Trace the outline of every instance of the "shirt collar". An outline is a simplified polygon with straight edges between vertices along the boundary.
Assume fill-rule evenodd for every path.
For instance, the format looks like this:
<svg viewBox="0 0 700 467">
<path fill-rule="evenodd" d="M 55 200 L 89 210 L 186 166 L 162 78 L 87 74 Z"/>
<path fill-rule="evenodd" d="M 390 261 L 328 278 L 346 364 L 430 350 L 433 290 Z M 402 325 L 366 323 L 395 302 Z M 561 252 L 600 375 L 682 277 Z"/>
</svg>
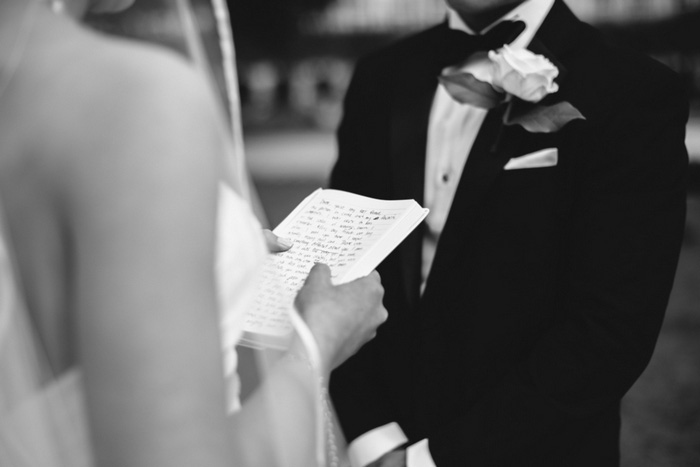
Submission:
<svg viewBox="0 0 700 467">
<path fill-rule="evenodd" d="M 514 48 L 525 48 L 530 42 L 534 36 L 552 7 L 555 0 L 526 0 L 508 13 L 485 28 L 482 32 L 486 32 L 502 21 L 509 20 L 519 20 L 525 22 L 526 28 L 510 46 Z M 472 35 L 476 34 L 472 29 L 467 26 L 456 11 L 448 7 L 448 25 L 451 29 L 460 30 Z"/>
</svg>

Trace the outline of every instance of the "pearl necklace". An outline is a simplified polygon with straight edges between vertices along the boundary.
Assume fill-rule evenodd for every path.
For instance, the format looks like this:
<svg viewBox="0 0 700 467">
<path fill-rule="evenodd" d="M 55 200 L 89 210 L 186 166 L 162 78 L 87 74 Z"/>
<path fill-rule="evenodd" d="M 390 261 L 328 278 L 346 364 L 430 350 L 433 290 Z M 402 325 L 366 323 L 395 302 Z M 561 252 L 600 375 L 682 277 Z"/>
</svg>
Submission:
<svg viewBox="0 0 700 467">
<path fill-rule="evenodd" d="M 35 16 L 35 11 L 39 3 L 35 1 L 30 0 L 20 24 L 14 43 L 9 51 L 8 59 L 4 68 L 7 72 L 6 76 L 0 83 L 0 101 L 16 74 L 20 67 L 34 23 Z"/>
</svg>

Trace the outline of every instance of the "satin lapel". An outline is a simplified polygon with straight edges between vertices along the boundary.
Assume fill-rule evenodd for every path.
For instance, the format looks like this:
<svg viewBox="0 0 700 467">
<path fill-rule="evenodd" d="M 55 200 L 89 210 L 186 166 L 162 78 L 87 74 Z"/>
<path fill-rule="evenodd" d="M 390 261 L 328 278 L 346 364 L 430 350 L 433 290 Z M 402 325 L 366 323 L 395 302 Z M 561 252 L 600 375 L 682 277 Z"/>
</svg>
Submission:
<svg viewBox="0 0 700 467">
<path fill-rule="evenodd" d="M 421 203 L 423 199 L 426 148 L 429 116 L 433 98 L 437 83 L 436 78 L 432 76 L 414 80 L 410 83 L 405 83 L 404 89 L 396 92 L 391 115 L 391 155 L 393 167 L 395 193 L 398 198 L 411 198 Z"/>
<path fill-rule="evenodd" d="M 471 226 L 481 202 L 509 159 L 518 155 L 523 142 L 528 137 L 528 133 L 520 127 L 502 125 L 504 105 L 489 112 L 482 125 L 468 158 L 438 245 L 432 268 L 440 273 L 430 275 L 422 300 L 429 300 L 432 293 L 440 293 L 440 283 L 444 281 L 443 274 L 454 274 L 454 270 L 469 271 L 460 264 L 465 259 L 459 252 L 468 241 Z M 543 53 L 552 59 L 556 64 L 561 65 L 559 58 L 563 58 L 570 49 L 578 44 L 577 37 L 581 23 L 561 0 L 556 0 L 550 12 L 537 33 L 530 48 L 537 53 Z M 560 78 L 560 83 L 565 77 L 565 72 Z M 500 141 L 494 149 L 495 140 Z"/>
<path fill-rule="evenodd" d="M 502 121 L 505 105 L 491 111 L 487 114 L 469 155 L 451 207 L 449 215 L 440 238 L 432 267 L 433 271 L 439 271 L 451 274 L 455 271 L 465 269 L 458 264 L 465 259 L 458 251 L 464 246 L 479 205 L 509 159 L 517 155 L 517 151 L 524 134 L 520 128 L 503 126 Z M 433 289 L 439 290 L 440 284 L 445 279 L 438 273 L 431 273 L 424 295 L 425 300 L 432 294 Z"/>
<path fill-rule="evenodd" d="M 523 133 L 519 128 L 504 126 L 502 122 L 505 106 L 500 106 L 487 114 L 469 155 L 455 196 L 450 214 L 445 229 L 449 231 L 458 218 L 463 217 L 459 213 L 465 210 L 471 210 L 473 206 L 478 204 L 510 158 L 516 155 L 517 149 Z M 453 216 L 452 212 L 457 212 Z"/>
<path fill-rule="evenodd" d="M 429 118 L 435 92 L 438 84 L 437 77 L 440 71 L 440 67 L 436 59 L 435 49 L 441 46 L 447 27 L 446 23 L 427 31 L 422 41 L 413 49 L 409 58 L 404 58 L 406 63 L 402 68 L 392 93 L 392 103 L 390 129 L 390 149 L 393 168 L 395 194 L 400 198 L 412 198 L 422 204 L 423 199 L 425 164 Z"/>
<path fill-rule="evenodd" d="M 436 88 L 438 71 L 433 52 L 439 41 L 445 26 L 439 26 L 429 33 L 422 45 L 411 59 L 411 65 L 407 67 L 405 74 L 397 85 L 393 93 L 390 128 L 391 134 L 390 147 L 393 170 L 393 184 L 396 197 L 400 199 L 414 199 L 422 205 L 424 196 L 425 165 L 429 117 Z M 419 297 L 422 242 L 423 231 L 419 226 L 399 247 L 402 263 L 402 271 L 406 293 L 410 303 L 416 303 Z"/>
</svg>

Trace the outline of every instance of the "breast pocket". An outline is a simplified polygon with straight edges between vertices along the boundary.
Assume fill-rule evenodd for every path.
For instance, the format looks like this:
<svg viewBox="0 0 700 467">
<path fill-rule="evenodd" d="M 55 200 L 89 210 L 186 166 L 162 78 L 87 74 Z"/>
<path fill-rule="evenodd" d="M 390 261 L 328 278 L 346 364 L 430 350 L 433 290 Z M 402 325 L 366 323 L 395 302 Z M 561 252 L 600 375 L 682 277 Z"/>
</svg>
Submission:
<svg viewBox="0 0 700 467">
<path fill-rule="evenodd" d="M 562 172 L 559 163 L 559 153 L 557 147 L 545 147 L 518 157 L 511 158 L 504 167 L 494 187 L 494 201 L 501 204 L 500 209 L 509 208 L 533 212 L 538 210 L 551 211 L 555 209 L 562 181 Z"/>
<path fill-rule="evenodd" d="M 550 147 L 516 157 L 510 159 L 504 167 L 504 170 L 519 170 L 540 168 L 553 167 L 558 164 L 558 149 Z"/>
</svg>

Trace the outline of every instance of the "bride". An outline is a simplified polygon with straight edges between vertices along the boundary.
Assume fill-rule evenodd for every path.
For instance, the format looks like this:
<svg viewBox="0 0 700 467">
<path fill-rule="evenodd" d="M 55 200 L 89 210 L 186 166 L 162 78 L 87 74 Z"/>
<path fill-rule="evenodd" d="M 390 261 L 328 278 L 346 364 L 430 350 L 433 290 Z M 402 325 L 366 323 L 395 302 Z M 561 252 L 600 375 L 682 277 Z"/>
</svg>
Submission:
<svg viewBox="0 0 700 467">
<path fill-rule="evenodd" d="M 307 466 L 316 464 L 316 377 L 304 357 L 307 349 L 297 338 L 286 356 L 276 361 L 257 390 L 233 416 L 227 416 L 219 320 L 219 297 L 228 295 L 236 305 L 225 312 L 239 317 L 266 249 L 262 232 L 245 202 L 241 186 L 219 192 L 220 179 L 231 144 L 217 100 L 204 78 L 187 61 L 158 47 L 97 34 L 76 21 L 87 9 L 106 10 L 127 8 L 129 0 L 71 0 L 51 5 L 39 0 L 0 0 L 0 464 L 4 467 L 157 466 Z M 332 286 L 327 266 L 315 266 L 295 302 L 317 345 L 322 378 L 370 338 L 386 316 L 378 274 L 341 286 Z M 218 217 L 230 267 L 221 284 L 226 293 L 217 290 L 214 266 Z"/>
</svg>

